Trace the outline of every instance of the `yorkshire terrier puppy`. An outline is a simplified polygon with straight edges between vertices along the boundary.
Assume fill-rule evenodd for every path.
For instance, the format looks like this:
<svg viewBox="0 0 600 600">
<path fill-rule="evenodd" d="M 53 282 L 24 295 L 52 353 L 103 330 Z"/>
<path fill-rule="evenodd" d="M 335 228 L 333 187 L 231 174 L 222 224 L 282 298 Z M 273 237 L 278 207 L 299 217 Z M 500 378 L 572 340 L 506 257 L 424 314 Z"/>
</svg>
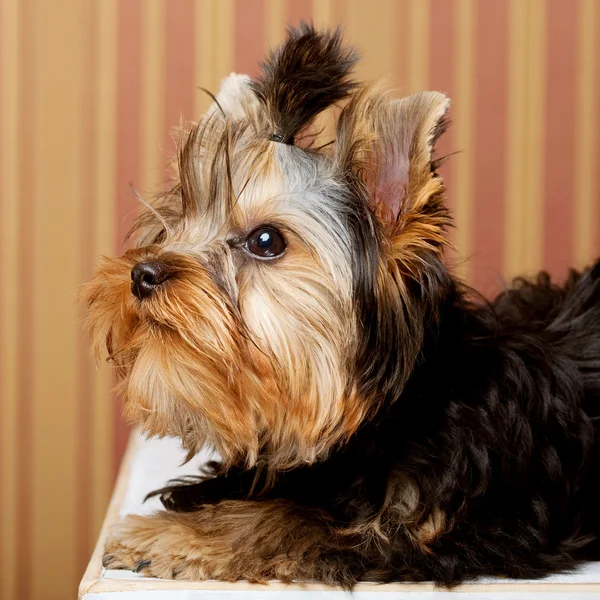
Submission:
<svg viewBox="0 0 600 600">
<path fill-rule="evenodd" d="M 285 43 L 267 59 L 258 78 L 230 75 L 205 117 L 184 133 L 178 154 L 178 183 L 139 218 L 137 247 L 116 260 L 106 260 L 84 293 L 96 354 L 107 353 L 120 373 L 125 415 L 151 436 L 178 436 L 191 457 L 208 443 L 221 457 L 202 475 L 157 490 L 166 509 L 149 517 L 128 516 L 115 528 L 107 544 L 103 564 L 165 578 L 267 581 L 315 580 L 351 588 L 357 581 L 430 580 L 449 585 L 485 574 L 529 579 L 568 569 L 598 555 L 600 526 L 600 263 L 556 287 L 543 272 L 533 281 L 521 280 L 488 304 L 453 277 L 442 259 L 450 221 L 433 147 L 445 128 L 449 100 L 439 92 L 423 92 L 395 101 L 378 86 L 358 84 L 351 75 L 357 54 L 341 45 L 340 35 L 304 26 L 291 30 Z M 333 143 L 316 146 L 314 117 L 334 104 L 340 106 Z"/>
</svg>

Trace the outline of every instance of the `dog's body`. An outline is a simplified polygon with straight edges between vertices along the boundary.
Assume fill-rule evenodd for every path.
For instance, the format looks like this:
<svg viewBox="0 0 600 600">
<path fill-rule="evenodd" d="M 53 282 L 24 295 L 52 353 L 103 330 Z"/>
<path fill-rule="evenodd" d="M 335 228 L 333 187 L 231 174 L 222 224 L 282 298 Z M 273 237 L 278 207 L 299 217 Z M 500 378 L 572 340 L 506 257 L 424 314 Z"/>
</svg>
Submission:
<svg viewBox="0 0 600 600">
<path fill-rule="evenodd" d="M 263 498 L 284 498 L 303 507 L 323 508 L 339 524 L 357 529 L 357 538 L 371 541 L 350 551 L 345 537 L 335 540 L 334 527 L 313 543 L 323 548 L 322 560 L 341 561 L 331 568 L 331 582 L 349 583 L 367 577 L 382 581 L 405 580 L 433 580 L 450 584 L 479 575 L 505 575 L 517 578 L 534 578 L 559 570 L 571 569 L 581 558 L 593 558 L 598 549 L 593 541 L 600 531 L 600 454 L 599 449 L 600 379 L 600 266 L 580 276 L 574 272 L 565 288 L 552 287 L 547 277 L 541 275 L 536 283 L 519 282 L 516 288 L 504 292 L 492 305 L 470 303 L 449 279 L 446 297 L 440 306 L 440 321 L 426 343 L 420 363 L 409 380 L 399 402 L 380 412 L 343 447 L 321 463 L 280 474 L 274 487 Z M 169 509 L 188 511 L 226 498 L 244 500 L 256 484 L 255 473 L 242 470 L 194 485 L 175 485 L 159 491 Z M 408 473 L 419 485 L 420 503 L 435 510 L 405 530 L 394 515 L 396 498 L 386 498 L 392 480 Z M 373 512 L 382 512 L 374 530 Z M 322 572 L 306 572 L 307 577 L 318 577 Z"/>
<path fill-rule="evenodd" d="M 207 441 L 218 449 L 223 460 L 196 482 L 175 483 L 158 491 L 167 510 L 150 518 L 128 516 L 108 542 L 104 563 L 108 567 L 134 568 L 162 577 L 268 580 L 314 579 L 350 587 L 358 580 L 431 580 L 449 584 L 481 575 L 535 577 L 570 568 L 599 551 L 600 505 L 600 266 L 572 276 L 562 289 L 541 274 L 535 283 L 520 281 L 490 304 L 476 298 L 450 275 L 442 260 L 445 228 L 450 224 L 432 154 L 449 103 L 441 94 L 429 93 L 394 102 L 347 79 L 354 57 L 340 49 L 338 37 L 303 27 L 270 60 L 260 81 L 230 80 L 207 117 L 189 136 L 180 154 L 180 186 L 143 218 L 140 248 L 106 265 L 89 287 L 90 325 L 98 347 L 105 341 L 123 376 L 126 411 L 152 435 L 178 434 L 191 455 Z M 309 123 L 325 107 L 348 96 L 352 99 L 340 115 L 334 151 L 300 147 Z"/>
</svg>

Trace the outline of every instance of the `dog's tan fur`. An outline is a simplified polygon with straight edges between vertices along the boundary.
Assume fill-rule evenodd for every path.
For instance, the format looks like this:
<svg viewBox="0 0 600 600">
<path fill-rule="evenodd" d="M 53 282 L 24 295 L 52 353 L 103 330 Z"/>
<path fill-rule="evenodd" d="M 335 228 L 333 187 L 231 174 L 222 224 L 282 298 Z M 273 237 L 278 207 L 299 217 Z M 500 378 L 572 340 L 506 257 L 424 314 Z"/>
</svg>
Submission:
<svg viewBox="0 0 600 600">
<path fill-rule="evenodd" d="M 273 579 L 285 581 L 314 579 L 316 575 L 313 567 L 317 557 L 340 547 L 350 547 L 357 541 L 346 538 L 330 539 L 328 544 L 323 542 L 324 535 L 328 535 L 330 520 L 325 513 L 303 520 L 296 507 L 287 502 L 226 501 L 214 506 L 208 506 L 202 511 L 184 515 L 164 512 L 148 517 L 130 515 L 115 527 L 105 550 L 104 567 L 119 568 L 126 564 L 139 572 L 157 577 L 194 580 L 216 579 L 234 581 L 242 578 L 257 583 Z"/>
<path fill-rule="evenodd" d="M 402 374 L 394 385 L 401 386 L 414 366 L 424 333 L 408 286 L 421 277 L 424 253 L 441 254 L 448 217 L 442 206 L 443 185 L 432 169 L 433 144 L 440 133 L 448 102 L 442 94 L 431 92 L 391 101 L 380 87 L 361 86 L 340 114 L 335 144 L 321 150 L 275 143 L 267 138 L 275 119 L 261 107 L 242 76 L 232 76 L 203 120 L 182 132 L 177 184 L 142 215 L 136 227 L 138 246 L 119 258 L 105 261 L 82 295 L 89 309 L 86 321 L 98 359 L 106 349 L 119 374 L 125 416 L 150 435 L 179 437 L 191 456 L 207 443 L 219 451 L 225 469 L 231 465 L 265 466 L 272 474 L 321 460 L 351 437 L 380 406 L 381 390 L 361 388 L 354 374 L 359 324 L 354 308 L 349 242 L 329 225 L 338 216 L 326 203 L 341 193 L 341 173 L 359 197 L 367 196 L 381 245 L 376 281 L 376 300 L 397 314 L 405 326 Z M 311 557 L 335 527 L 321 513 L 308 518 L 284 502 L 224 502 L 190 515 L 163 513 L 150 518 L 128 517 L 114 532 L 106 550 L 108 566 L 132 566 L 141 560 L 142 569 L 161 577 L 245 579 L 257 580 L 319 577 Z M 418 485 L 402 474 L 390 484 L 384 508 L 366 522 L 337 533 L 322 552 L 353 548 L 359 532 L 371 531 L 373 544 L 382 544 L 400 525 L 423 548 L 447 526 L 442 512 L 427 513 L 420 507 Z M 287 250 L 282 258 L 262 263 L 235 248 L 238 239 L 263 224 L 276 225 L 287 237 Z M 171 276 L 151 297 L 140 301 L 130 293 L 130 271 L 138 262 L 160 260 Z"/>
</svg>

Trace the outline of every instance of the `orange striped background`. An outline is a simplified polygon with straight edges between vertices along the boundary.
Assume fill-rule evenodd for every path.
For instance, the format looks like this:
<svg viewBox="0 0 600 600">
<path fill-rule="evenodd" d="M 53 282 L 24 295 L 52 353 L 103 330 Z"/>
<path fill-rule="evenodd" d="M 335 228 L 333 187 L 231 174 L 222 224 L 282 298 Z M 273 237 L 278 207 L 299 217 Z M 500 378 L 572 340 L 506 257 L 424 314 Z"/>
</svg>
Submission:
<svg viewBox="0 0 600 600">
<path fill-rule="evenodd" d="M 358 44 L 366 56 L 359 73 L 368 79 L 388 75 L 400 94 L 430 87 L 448 92 L 453 97 L 453 126 L 441 145 L 442 152 L 461 151 L 443 167 L 458 228 L 452 235 L 460 254 L 456 269 L 488 294 L 500 286 L 501 277 L 546 268 L 562 278 L 568 264 L 582 265 L 600 253 L 599 169 L 600 3 L 596 0 L 91 0 L 0 0 L 0 598 L 29 600 L 73 597 L 105 509 L 127 433 L 110 395 L 111 373 L 106 366 L 97 372 L 86 354 L 73 290 L 89 276 L 100 254 L 117 254 L 137 208 L 128 186 L 131 181 L 145 194 L 160 187 L 167 158 L 174 148 L 168 131 L 183 117 L 196 118 L 208 105 L 198 86 L 216 90 L 220 79 L 233 70 L 252 73 L 266 48 L 282 40 L 285 23 L 311 18 L 319 25 L 344 24 L 348 41 Z"/>
</svg>

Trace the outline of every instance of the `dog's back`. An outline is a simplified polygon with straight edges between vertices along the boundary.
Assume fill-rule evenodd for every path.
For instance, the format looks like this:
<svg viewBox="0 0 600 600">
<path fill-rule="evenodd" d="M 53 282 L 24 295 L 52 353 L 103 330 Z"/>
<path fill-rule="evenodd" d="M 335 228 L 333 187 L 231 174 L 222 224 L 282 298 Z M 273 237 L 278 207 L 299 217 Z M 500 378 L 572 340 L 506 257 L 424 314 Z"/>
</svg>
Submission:
<svg viewBox="0 0 600 600">
<path fill-rule="evenodd" d="M 567 356 L 577 366 L 585 392 L 585 411 L 592 418 L 600 417 L 600 260 L 582 272 L 571 270 L 564 286 L 553 284 L 548 273 L 542 272 L 532 281 L 521 278 L 515 280 L 512 287 L 499 295 L 493 303 L 502 333 L 520 332 L 524 334 L 530 333 L 541 337 L 549 351 L 556 350 Z"/>
<path fill-rule="evenodd" d="M 568 358 L 576 369 L 573 377 L 579 380 L 582 387 L 582 418 L 591 421 L 594 427 L 595 465 L 591 470 L 597 483 L 591 482 L 592 496 L 589 504 L 590 508 L 586 529 L 599 537 L 584 549 L 586 558 L 596 560 L 600 559 L 600 514 L 596 509 L 600 499 L 600 261 L 581 272 L 571 269 L 564 286 L 553 284 L 548 273 L 542 272 L 532 281 L 520 278 L 513 282 L 513 286 L 499 295 L 493 303 L 502 333 L 518 331 L 525 335 L 530 334 L 541 337 L 549 354 L 558 354 Z"/>
</svg>

